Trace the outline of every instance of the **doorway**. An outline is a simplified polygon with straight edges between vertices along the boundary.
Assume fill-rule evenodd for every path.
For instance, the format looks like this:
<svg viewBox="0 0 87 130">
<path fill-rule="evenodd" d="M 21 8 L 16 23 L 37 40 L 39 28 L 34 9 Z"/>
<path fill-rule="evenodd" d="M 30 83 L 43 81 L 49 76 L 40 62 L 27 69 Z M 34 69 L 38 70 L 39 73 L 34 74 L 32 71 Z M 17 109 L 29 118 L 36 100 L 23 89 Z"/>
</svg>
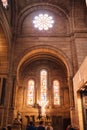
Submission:
<svg viewBox="0 0 87 130">
<path fill-rule="evenodd" d="M 87 130 L 87 85 L 81 92 L 82 105 L 83 115 L 84 128 L 84 130 Z"/>
</svg>

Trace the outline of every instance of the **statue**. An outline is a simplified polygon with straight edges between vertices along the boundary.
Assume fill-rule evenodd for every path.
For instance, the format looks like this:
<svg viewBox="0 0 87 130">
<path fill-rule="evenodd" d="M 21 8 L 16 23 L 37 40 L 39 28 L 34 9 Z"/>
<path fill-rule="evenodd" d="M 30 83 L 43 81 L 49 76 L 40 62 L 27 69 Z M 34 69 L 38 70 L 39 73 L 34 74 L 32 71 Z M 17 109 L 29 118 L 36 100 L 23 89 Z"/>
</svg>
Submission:
<svg viewBox="0 0 87 130">
<path fill-rule="evenodd" d="M 21 130 L 22 128 L 22 119 L 21 112 L 19 110 L 17 113 L 17 119 L 20 125 L 21 125 Z"/>
<path fill-rule="evenodd" d="M 22 119 L 21 114 L 18 110 L 17 115 L 17 117 L 13 120 L 13 124 L 16 125 L 22 125 Z"/>
<path fill-rule="evenodd" d="M 19 121 L 22 117 L 21 116 L 21 112 L 19 110 L 17 113 L 17 118 Z"/>
<path fill-rule="evenodd" d="M 48 103 L 48 101 L 42 101 L 44 102 L 40 101 L 39 103 L 40 109 L 41 107 L 40 112 L 42 116 L 46 116 L 46 109 L 45 108 Z"/>
</svg>

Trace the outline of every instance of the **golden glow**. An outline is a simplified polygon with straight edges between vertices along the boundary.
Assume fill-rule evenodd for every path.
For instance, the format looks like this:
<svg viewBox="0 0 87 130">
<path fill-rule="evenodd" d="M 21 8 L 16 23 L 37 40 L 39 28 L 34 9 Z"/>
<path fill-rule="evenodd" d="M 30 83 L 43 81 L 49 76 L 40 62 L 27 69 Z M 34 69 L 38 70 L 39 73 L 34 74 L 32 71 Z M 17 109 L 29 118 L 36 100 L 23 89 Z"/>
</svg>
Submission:
<svg viewBox="0 0 87 130">
<path fill-rule="evenodd" d="M 48 29 L 53 27 L 54 21 L 52 16 L 48 16 L 48 14 L 39 14 L 39 16 L 35 16 L 34 21 L 33 19 L 34 27 L 39 29 L 40 30 L 48 30 Z"/>
</svg>

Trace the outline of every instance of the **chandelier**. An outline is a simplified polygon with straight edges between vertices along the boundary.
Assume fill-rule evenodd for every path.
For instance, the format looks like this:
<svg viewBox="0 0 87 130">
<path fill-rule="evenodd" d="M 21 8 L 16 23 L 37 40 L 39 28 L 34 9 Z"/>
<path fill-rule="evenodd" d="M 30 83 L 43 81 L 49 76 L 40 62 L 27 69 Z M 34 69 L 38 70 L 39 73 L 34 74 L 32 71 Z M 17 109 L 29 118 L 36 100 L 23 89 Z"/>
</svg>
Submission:
<svg viewBox="0 0 87 130">
<path fill-rule="evenodd" d="M 6 0 L 1 0 L 3 5 L 3 7 L 7 8 L 8 4 L 8 1 Z"/>
<path fill-rule="evenodd" d="M 40 14 L 37 16 L 35 16 L 33 21 L 34 27 L 39 29 L 40 30 L 48 30 L 48 29 L 53 27 L 54 22 L 53 17 L 48 15 L 49 14 Z"/>
</svg>

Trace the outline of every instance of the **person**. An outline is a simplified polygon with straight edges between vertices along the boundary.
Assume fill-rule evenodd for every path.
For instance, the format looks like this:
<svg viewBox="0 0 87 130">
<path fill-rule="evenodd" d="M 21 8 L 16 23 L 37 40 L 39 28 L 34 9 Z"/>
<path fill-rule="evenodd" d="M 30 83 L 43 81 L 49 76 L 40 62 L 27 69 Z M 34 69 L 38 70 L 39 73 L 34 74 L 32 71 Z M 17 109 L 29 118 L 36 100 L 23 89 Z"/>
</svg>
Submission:
<svg viewBox="0 0 87 130">
<path fill-rule="evenodd" d="M 36 130 L 36 127 L 34 126 L 32 120 L 29 125 L 30 126 L 27 126 L 26 130 Z"/>
<path fill-rule="evenodd" d="M 2 130 L 7 130 L 6 127 L 3 127 Z"/>
<path fill-rule="evenodd" d="M 53 126 L 52 128 L 51 123 L 48 123 L 47 128 L 46 126 L 46 130 L 53 130 Z"/>
<path fill-rule="evenodd" d="M 68 125 L 66 129 L 66 130 L 70 130 L 71 125 Z"/>
<path fill-rule="evenodd" d="M 68 125 L 66 129 L 67 130 L 74 130 L 72 126 L 70 125 Z"/>
<path fill-rule="evenodd" d="M 45 130 L 44 123 L 44 121 L 40 121 L 39 124 L 38 128 L 36 129 L 39 130 Z"/>
<path fill-rule="evenodd" d="M 22 122 L 22 118 L 21 113 L 19 110 L 17 113 L 17 119 L 21 122 Z"/>
<path fill-rule="evenodd" d="M 9 124 L 7 127 L 7 130 L 11 130 L 12 128 L 13 127 Z"/>
</svg>

